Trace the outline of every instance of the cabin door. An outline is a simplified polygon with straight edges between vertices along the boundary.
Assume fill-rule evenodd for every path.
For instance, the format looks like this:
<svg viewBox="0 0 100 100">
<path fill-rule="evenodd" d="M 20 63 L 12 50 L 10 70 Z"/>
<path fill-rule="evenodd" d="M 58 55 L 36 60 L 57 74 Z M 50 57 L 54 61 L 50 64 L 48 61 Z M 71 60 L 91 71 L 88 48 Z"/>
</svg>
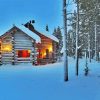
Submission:
<svg viewBox="0 0 100 100">
<path fill-rule="evenodd" d="M 46 49 L 46 58 L 49 58 L 49 49 Z"/>
</svg>

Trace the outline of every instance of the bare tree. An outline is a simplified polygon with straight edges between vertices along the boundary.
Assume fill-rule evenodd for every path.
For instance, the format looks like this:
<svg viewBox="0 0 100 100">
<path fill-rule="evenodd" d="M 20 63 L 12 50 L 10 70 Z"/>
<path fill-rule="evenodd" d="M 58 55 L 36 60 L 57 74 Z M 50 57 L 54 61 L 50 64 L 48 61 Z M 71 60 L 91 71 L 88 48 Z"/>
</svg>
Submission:
<svg viewBox="0 0 100 100">
<path fill-rule="evenodd" d="M 78 54 L 79 56 L 78 52 L 79 48 L 78 44 L 79 36 L 79 0 L 77 0 L 77 16 L 76 29 L 76 74 L 78 77 L 79 64 L 79 59 Z"/>
<path fill-rule="evenodd" d="M 68 53 L 67 48 L 68 48 L 67 43 L 67 15 L 66 4 L 66 0 L 63 0 L 63 16 L 64 30 L 64 45 L 65 43 L 64 47 L 65 46 L 64 59 L 64 72 L 65 70 L 64 76 L 64 80 L 67 81 L 68 81 L 68 56 L 67 58 L 68 54 L 67 51 Z"/>
</svg>

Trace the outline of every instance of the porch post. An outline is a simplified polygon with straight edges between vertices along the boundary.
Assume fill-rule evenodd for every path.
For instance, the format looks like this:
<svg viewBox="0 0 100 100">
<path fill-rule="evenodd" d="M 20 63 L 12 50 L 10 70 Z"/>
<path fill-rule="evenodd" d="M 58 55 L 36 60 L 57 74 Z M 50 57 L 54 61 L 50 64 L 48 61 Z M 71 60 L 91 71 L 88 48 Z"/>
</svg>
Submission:
<svg viewBox="0 0 100 100">
<path fill-rule="evenodd" d="M 33 65 L 37 65 L 37 56 L 36 45 L 36 41 L 35 40 L 33 41 L 32 39 L 32 48 L 33 46 L 32 53 L 32 63 Z"/>
<path fill-rule="evenodd" d="M 12 65 L 15 65 L 15 43 L 14 32 L 10 34 L 12 34 L 12 55 L 13 53 L 12 58 Z"/>
</svg>

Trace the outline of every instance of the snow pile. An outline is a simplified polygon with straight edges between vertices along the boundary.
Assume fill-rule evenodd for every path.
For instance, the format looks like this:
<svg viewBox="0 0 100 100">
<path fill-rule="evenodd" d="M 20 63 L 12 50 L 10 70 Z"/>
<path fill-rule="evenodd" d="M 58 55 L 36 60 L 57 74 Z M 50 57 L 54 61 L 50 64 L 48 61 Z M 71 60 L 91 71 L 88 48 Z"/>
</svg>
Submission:
<svg viewBox="0 0 100 100">
<path fill-rule="evenodd" d="M 12 66 L 13 65 L 2 65 L 0 68 L 0 100 L 100 100 L 100 64 L 96 62 L 92 61 L 94 63 L 88 64 L 90 71 L 88 77 L 84 76 L 84 67 L 85 63 L 84 60 L 80 60 L 79 77 L 75 76 L 75 62 L 73 58 L 69 59 L 69 80 L 68 82 L 64 82 L 64 72 L 63 63 L 49 64 L 50 65 L 40 66 L 33 66 L 30 64 L 24 64 Z"/>
</svg>

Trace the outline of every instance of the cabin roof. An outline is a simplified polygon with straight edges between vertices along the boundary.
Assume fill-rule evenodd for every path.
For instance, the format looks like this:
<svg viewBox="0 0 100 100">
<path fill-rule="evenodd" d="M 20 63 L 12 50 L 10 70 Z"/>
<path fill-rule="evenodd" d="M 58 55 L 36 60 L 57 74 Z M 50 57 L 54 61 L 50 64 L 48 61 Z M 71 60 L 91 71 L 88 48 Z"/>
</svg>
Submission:
<svg viewBox="0 0 100 100">
<path fill-rule="evenodd" d="M 32 38 L 36 40 L 37 44 L 39 41 L 41 44 L 41 40 L 39 36 L 38 36 L 34 33 L 22 25 L 20 26 L 15 26 L 24 32 Z"/>
<path fill-rule="evenodd" d="M 54 41 L 59 42 L 58 38 L 57 38 L 54 36 L 50 34 L 46 34 L 42 33 L 43 34 Z"/>
<path fill-rule="evenodd" d="M 60 42 L 59 41 L 54 35 L 47 33 L 49 32 L 41 33 L 43 32 L 39 32 L 36 30 L 34 28 L 32 32 L 36 33 L 37 35 L 41 36 L 41 35 L 46 37 L 56 42 Z"/>
<path fill-rule="evenodd" d="M 2 34 L 0 34 L 1 36 L 5 35 L 5 34 L 10 32 L 11 31 L 15 28 L 20 29 L 20 31 L 24 32 L 26 34 L 33 39 L 36 40 L 36 43 L 39 43 L 37 42 L 41 43 L 41 40 L 39 36 L 33 33 L 33 32 L 26 28 L 22 25 L 20 26 L 14 26 L 9 30 L 6 32 Z"/>
<path fill-rule="evenodd" d="M 60 42 L 59 41 L 56 37 L 51 34 L 50 34 L 47 32 L 43 33 L 36 30 L 37 29 L 30 30 L 24 26 L 23 25 L 19 25 L 15 26 L 17 25 L 14 26 L 9 30 L 5 33 L 0 34 L 0 36 L 2 36 L 7 33 L 11 31 L 14 27 L 20 29 L 22 31 L 35 40 L 36 40 L 36 43 L 39 43 L 37 42 L 41 43 L 41 38 L 39 37 L 44 36 L 56 42 Z"/>
<path fill-rule="evenodd" d="M 52 40 L 52 41 L 59 42 L 59 41 L 54 35 L 50 34 L 48 33 L 50 32 L 45 31 L 47 32 L 40 31 L 42 32 L 37 31 L 34 27 L 30 22 L 26 22 L 28 23 L 24 24 L 24 26 L 39 36 L 42 37 L 42 36 L 48 38 Z"/>
<path fill-rule="evenodd" d="M 35 38 L 35 39 L 38 38 L 38 40 L 36 40 L 36 42 L 41 42 L 41 40 L 39 36 L 42 35 L 56 42 L 59 42 L 59 40 L 54 35 L 52 35 L 46 32 L 46 33 L 41 33 L 41 32 L 39 32 L 37 30 L 34 30 L 34 31 L 29 30 L 29 29 L 22 25 L 21 26 L 18 26 L 18 28 L 20 28 L 23 31 L 26 32 L 29 36 L 31 36 L 32 38 Z M 17 26 L 16 26 L 17 27 Z M 37 34 L 38 33 L 38 34 Z"/>
</svg>

